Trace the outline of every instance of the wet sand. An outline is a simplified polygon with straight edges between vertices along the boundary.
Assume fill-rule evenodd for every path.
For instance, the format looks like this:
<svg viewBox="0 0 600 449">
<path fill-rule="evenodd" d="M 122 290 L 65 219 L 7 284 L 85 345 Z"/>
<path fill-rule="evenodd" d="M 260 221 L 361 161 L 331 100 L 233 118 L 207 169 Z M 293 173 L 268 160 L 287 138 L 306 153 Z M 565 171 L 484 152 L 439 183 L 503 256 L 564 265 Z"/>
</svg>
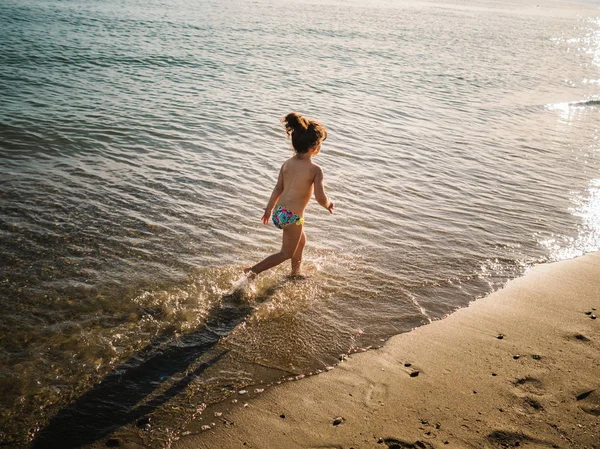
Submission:
<svg viewBox="0 0 600 449">
<path fill-rule="evenodd" d="M 510 282 L 506 287 L 441 320 L 394 337 L 380 349 L 354 355 L 329 372 L 272 388 L 243 406 L 242 395 L 238 407 L 213 420 L 217 424 L 209 430 L 193 432 L 176 443 L 175 447 L 188 449 L 263 448 L 433 448 L 458 447 L 600 448 L 600 319 L 593 318 L 600 313 L 600 252 L 570 260 L 536 267 L 523 277 Z"/>
</svg>

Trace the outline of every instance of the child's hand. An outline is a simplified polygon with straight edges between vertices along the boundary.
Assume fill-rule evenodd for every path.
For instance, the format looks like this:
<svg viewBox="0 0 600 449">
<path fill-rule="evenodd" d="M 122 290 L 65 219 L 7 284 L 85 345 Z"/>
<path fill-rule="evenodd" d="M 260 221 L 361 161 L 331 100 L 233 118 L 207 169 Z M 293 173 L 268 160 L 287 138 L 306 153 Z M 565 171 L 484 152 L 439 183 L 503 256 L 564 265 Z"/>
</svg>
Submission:
<svg viewBox="0 0 600 449">
<path fill-rule="evenodd" d="M 330 201 L 330 203 L 327 208 L 327 209 L 330 213 L 331 214 L 335 213 L 334 212 L 335 207 L 334 203 Z"/>
<path fill-rule="evenodd" d="M 267 209 L 265 209 L 265 211 L 261 219 L 264 225 L 268 224 L 271 215 L 271 211 L 267 211 Z"/>
</svg>

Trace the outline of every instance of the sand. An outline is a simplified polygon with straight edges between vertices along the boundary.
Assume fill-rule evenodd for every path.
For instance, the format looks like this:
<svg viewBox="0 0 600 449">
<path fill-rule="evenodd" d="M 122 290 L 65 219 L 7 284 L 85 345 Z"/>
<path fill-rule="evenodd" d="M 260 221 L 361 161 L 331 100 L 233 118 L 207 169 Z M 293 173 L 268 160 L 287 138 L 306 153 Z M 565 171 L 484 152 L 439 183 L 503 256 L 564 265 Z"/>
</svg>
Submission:
<svg viewBox="0 0 600 449">
<path fill-rule="evenodd" d="M 173 446 L 186 449 L 265 448 L 473 448 L 516 447 L 541 448 L 600 448 L 600 320 L 591 317 L 600 314 L 600 252 L 570 260 L 537 266 L 523 277 L 509 282 L 505 288 L 473 303 L 443 319 L 394 337 L 380 349 L 354 355 L 328 372 L 271 388 L 242 406 L 244 401 L 222 416 L 214 418 L 215 427 L 204 431 L 196 429 Z"/>
</svg>

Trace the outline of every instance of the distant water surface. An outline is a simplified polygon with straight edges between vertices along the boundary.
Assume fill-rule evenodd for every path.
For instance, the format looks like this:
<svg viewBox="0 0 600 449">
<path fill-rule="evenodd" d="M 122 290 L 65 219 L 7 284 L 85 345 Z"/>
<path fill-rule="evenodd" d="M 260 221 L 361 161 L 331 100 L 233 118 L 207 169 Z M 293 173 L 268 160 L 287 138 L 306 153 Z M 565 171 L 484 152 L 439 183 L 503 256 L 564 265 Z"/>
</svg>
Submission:
<svg viewBox="0 0 600 449">
<path fill-rule="evenodd" d="M 497 288 L 535 264 L 572 257 L 600 249 L 600 11 L 597 5 L 536 1 L 363 2 L 128 0 L 3 0 L 0 13 L 0 444 L 19 447 L 102 446 L 115 435 L 134 445 L 165 447 L 189 428 L 189 423 L 210 424 L 215 418 L 202 413 L 207 405 L 259 393 L 266 385 L 318 372 L 336 363 L 341 355 L 381 344 L 386 338 L 442 317 Z M 291 155 L 279 119 L 292 109 L 324 122 L 330 133 L 317 160 L 325 170 L 328 193 L 338 206 L 333 217 L 315 203 L 306 210 L 306 280 L 287 279 L 287 264 L 246 285 L 239 279 L 242 267 L 256 262 L 280 246 L 280 231 L 259 221 L 281 164 Z"/>
</svg>

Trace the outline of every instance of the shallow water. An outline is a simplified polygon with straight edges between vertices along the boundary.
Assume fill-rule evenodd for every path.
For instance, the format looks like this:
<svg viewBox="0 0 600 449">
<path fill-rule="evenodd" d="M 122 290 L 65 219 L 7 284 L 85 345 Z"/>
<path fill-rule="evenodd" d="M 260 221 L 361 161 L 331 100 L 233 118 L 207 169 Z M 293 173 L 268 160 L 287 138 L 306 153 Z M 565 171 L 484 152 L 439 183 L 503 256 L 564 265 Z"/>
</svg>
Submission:
<svg viewBox="0 0 600 449">
<path fill-rule="evenodd" d="M 509 1 L 377 3 L 227 0 L 219 2 L 109 0 L 105 2 L 9 0 L 0 4 L 0 268 L 1 443 L 16 445 L 102 445 L 113 431 L 143 445 L 162 447 L 177 437 L 192 419 L 202 422 L 204 405 L 224 400 L 237 391 L 309 374 L 333 364 L 341 355 L 382 343 L 388 337 L 439 318 L 502 285 L 534 264 L 567 258 L 600 248 L 600 191 L 598 125 L 600 110 L 600 11 L 596 5 Z M 306 280 L 288 279 L 285 265 L 247 285 L 240 282 L 240 270 L 279 248 L 280 232 L 259 222 L 279 167 L 290 154 L 279 119 L 292 109 L 320 120 L 327 126 L 330 134 L 317 160 L 325 169 L 328 192 L 337 207 L 334 217 L 313 203 L 307 210 Z"/>
</svg>

